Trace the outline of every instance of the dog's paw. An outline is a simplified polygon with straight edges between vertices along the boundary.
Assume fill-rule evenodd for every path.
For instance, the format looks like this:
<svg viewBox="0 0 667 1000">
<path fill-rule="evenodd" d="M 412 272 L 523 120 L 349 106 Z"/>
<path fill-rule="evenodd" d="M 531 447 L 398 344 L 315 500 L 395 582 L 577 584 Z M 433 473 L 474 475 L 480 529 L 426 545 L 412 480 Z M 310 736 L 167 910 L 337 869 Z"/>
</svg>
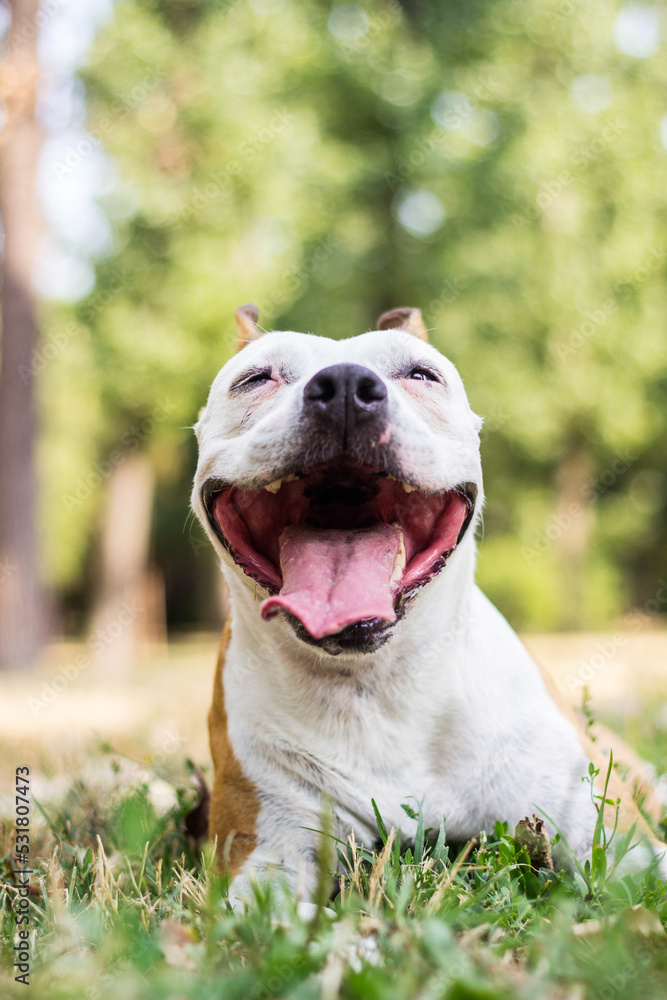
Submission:
<svg viewBox="0 0 667 1000">
<path fill-rule="evenodd" d="M 295 905 L 293 891 L 287 886 L 278 882 L 273 882 L 270 902 L 272 923 L 276 926 L 288 926 L 292 925 L 295 908 L 298 919 L 305 921 L 313 921 L 320 908 L 321 914 L 331 918 L 337 917 L 335 911 L 328 907 L 319 907 L 315 903 L 303 900 L 297 900 Z M 243 914 L 252 906 L 256 897 L 255 888 L 257 883 L 262 881 L 244 876 L 237 876 L 233 883 L 227 900 L 235 913 Z"/>
<path fill-rule="evenodd" d="M 300 919 L 306 921 L 312 921 L 316 916 L 319 908 L 317 904 L 304 901 L 297 901 L 297 913 Z M 336 917 L 336 912 L 327 906 L 321 908 L 321 913 L 329 917 Z"/>
</svg>

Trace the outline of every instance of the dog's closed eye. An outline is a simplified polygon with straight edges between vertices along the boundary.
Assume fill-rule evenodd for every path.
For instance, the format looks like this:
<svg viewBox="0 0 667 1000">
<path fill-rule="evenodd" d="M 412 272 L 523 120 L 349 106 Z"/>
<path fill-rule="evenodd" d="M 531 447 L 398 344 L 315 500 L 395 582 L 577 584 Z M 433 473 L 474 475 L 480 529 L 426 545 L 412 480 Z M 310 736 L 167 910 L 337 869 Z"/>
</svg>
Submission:
<svg viewBox="0 0 667 1000">
<path fill-rule="evenodd" d="M 431 369 L 420 366 L 411 369 L 406 375 L 402 376 L 407 379 L 437 382 L 442 382 L 441 377 Z"/>
<path fill-rule="evenodd" d="M 235 380 L 231 387 L 232 392 L 242 391 L 255 388 L 264 384 L 272 379 L 272 370 L 269 366 L 261 369 L 255 369 L 245 373 Z"/>
</svg>

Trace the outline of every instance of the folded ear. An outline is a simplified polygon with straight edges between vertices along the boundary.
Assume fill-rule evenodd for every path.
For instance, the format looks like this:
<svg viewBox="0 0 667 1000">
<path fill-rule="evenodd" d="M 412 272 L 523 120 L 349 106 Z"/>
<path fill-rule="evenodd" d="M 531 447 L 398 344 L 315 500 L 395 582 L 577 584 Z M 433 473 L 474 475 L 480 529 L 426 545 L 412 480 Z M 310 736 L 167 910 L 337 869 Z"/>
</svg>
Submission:
<svg viewBox="0 0 667 1000">
<path fill-rule="evenodd" d="M 425 342 L 428 342 L 428 335 L 422 319 L 420 309 L 414 308 L 402 307 L 383 313 L 380 317 L 377 323 L 377 329 L 382 330 L 397 329 L 404 330 L 416 336 Z"/>
<path fill-rule="evenodd" d="M 237 352 L 248 344 L 260 338 L 262 334 L 256 324 L 259 317 L 259 311 L 256 305 L 252 304 L 247 304 L 238 308 L 235 312 L 235 318 L 238 331 Z"/>
</svg>

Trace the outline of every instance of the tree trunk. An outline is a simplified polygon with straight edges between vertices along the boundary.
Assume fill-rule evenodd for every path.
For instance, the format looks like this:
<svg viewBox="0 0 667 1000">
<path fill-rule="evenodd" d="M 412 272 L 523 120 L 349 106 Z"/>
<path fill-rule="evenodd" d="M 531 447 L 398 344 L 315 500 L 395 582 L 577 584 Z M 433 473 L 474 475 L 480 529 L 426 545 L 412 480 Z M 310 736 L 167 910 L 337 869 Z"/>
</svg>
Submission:
<svg viewBox="0 0 667 1000">
<path fill-rule="evenodd" d="M 154 475 L 148 459 L 143 455 L 134 453 L 117 466 L 111 476 L 108 487 L 103 518 L 96 601 L 92 616 L 90 642 L 96 664 L 107 673 L 119 673 L 134 666 L 139 655 L 146 655 L 165 642 L 165 616 L 164 585 L 159 571 L 148 569 L 148 559 L 154 488 Z"/>
<path fill-rule="evenodd" d="M 571 449 L 560 461 L 557 472 L 558 504 L 555 518 L 560 531 L 557 544 L 560 560 L 563 601 L 562 606 L 561 627 L 571 630 L 581 629 L 583 622 L 583 603 L 584 568 L 593 526 L 593 512 L 590 501 L 590 490 L 593 468 L 591 457 L 585 446 Z"/>
<path fill-rule="evenodd" d="M 36 173 L 41 137 L 34 115 L 38 74 L 37 53 L 37 30 L 38 0 L 11 0 L 12 21 L 0 70 L 0 97 L 5 101 L 7 120 L 0 136 L 0 213 L 4 230 L 4 253 L 2 267 L 2 328 L 0 380 L 0 667 L 15 667 L 31 664 L 36 659 L 45 636 L 45 608 L 39 581 L 38 538 L 36 520 L 37 483 L 35 463 L 36 413 L 31 363 L 38 341 L 35 301 L 31 289 L 31 277 L 40 224 L 36 190 Z"/>
</svg>

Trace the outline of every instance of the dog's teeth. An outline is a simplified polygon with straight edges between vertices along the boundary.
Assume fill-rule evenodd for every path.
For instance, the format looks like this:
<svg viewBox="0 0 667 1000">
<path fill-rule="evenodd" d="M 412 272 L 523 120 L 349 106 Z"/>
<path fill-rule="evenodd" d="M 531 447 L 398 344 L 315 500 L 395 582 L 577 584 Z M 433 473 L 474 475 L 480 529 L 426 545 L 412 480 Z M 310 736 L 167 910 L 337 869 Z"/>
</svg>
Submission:
<svg viewBox="0 0 667 1000">
<path fill-rule="evenodd" d="M 399 529 L 399 547 L 396 556 L 391 578 L 391 582 L 397 582 L 401 580 L 406 563 L 406 552 L 404 542 L 404 536 L 402 531 Z M 394 524 L 391 526 L 398 528 L 398 525 Z"/>
<path fill-rule="evenodd" d="M 299 477 L 293 474 L 289 474 L 265 486 L 264 488 L 271 493 L 275 494 L 280 490 L 283 483 L 287 483 L 297 481 Z"/>
<path fill-rule="evenodd" d="M 387 472 L 386 478 L 395 482 L 399 482 L 403 489 L 406 493 L 410 493 L 416 490 L 416 487 L 412 486 L 409 484 L 388 473 Z"/>
</svg>

